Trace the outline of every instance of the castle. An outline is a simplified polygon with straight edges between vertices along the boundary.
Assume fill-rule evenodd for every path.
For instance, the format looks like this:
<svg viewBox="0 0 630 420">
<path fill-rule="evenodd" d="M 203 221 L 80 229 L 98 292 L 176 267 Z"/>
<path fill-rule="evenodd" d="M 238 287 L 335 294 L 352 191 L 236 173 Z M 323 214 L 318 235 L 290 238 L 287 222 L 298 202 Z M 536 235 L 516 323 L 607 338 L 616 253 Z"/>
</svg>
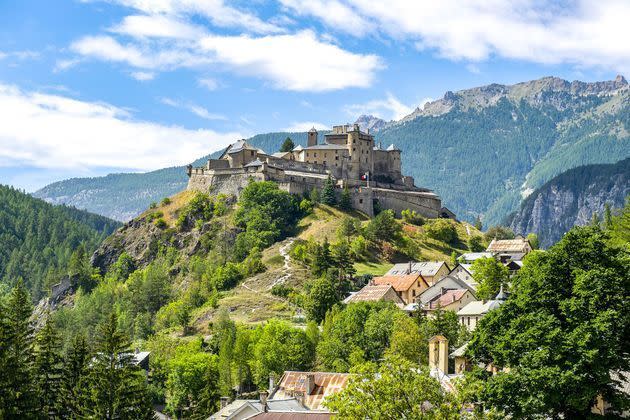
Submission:
<svg viewBox="0 0 630 420">
<path fill-rule="evenodd" d="M 401 151 L 391 144 L 386 150 L 375 144 L 373 136 L 368 132 L 361 131 L 358 124 L 334 126 L 331 132 L 324 135 L 324 143 L 319 143 L 318 132 L 314 128 L 308 131 L 307 147 L 297 146 L 292 151 L 269 154 L 248 144 L 244 139 L 227 147 L 218 159 L 209 159 L 205 166 L 194 168 L 190 164 L 187 169 L 189 178 L 188 189 L 238 195 L 251 179 L 258 181 L 274 181 L 282 189 L 294 194 L 305 194 L 315 188 L 321 189 L 329 176 L 333 179 L 339 192 L 344 188 L 349 188 L 353 207 L 373 217 L 375 207 L 392 210 L 398 215 L 405 209 L 415 210 L 418 214 L 428 218 L 448 217 L 455 218 L 454 214 L 442 206 L 440 197 L 428 189 L 415 187 L 413 177 L 401 175 Z"/>
</svg>

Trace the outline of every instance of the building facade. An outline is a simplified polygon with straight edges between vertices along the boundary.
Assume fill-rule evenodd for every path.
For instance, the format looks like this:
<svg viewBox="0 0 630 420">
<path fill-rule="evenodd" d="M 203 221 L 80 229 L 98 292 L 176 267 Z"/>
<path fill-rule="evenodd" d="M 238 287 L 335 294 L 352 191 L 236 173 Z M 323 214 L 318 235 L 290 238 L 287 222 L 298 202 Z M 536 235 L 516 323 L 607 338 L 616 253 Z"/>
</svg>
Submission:
<svg viewBox="0 0 630 420">
<path fill-rule="evenodd" d="M 248 144 L 244 139 L 227 147 L 218 159 L 209 159 L 205 166 L 193 168 L 190 164 L 187 169 L 189 178 L 188 189 L 217 193 L 224 193 L 238 196 L 249 180 L 277 182 L 281 188 L 291 193 L 300 194 L 310 192 L 313 188 L 321 189 L 328 178 L 332 178 L 339 194 L 343 188 L 348 188 L 354 208 L 372 216 L 376 207 L 393 210 L 398 216 L 404 209 L 410 209 L 427 218 L 453 217 L 452 213 L 442 206 L 440 197 L 429 189 L 416 187 L 412 177 L 403 175 L 401 171 L 401 151 L 392 145 L 385 149 L 375 143 L 372 134 L 360 131 L 358 124 L 334 126 L 331 132 L 325 134 L 323 143 L 319 143 L 319 134 L 314 128 L 308 132 L 307 147 L 297 146 L 292 151 L 269 154 Z"/>
</svg>

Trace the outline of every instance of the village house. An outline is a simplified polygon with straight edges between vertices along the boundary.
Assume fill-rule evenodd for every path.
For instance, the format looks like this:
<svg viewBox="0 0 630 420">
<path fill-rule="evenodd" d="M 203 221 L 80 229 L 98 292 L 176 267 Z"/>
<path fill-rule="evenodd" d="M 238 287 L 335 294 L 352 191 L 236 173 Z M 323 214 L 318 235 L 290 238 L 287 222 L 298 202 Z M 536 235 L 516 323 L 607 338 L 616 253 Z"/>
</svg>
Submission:
<svg viewBox="0 0 630 420">
<path fill-rule="evenodd" d="M 465 253 L 461 255 L 458 259 L 461 263 L 470 264 L 471 264 L 476 260 L 482 258 L 493 258 L 493 253 L 491 252 L 472 252 L 468 253 Z"/>
<path fill-rule="evenodd" d="M 473 331 L 480 319 L 484 317 L 487 313 L 503 304 L 507 298 L 507 294 L 501 289 L 494 300 L 477 301 L 473 301 L 469 303 L 457 312 L 459 324 L 464 325 L 469 331 Z"/>
<path fill-rule="evenodd" d="M 508 240 L 497 240 L 495 239 L 491 241 L 486 251 L 492 253 L 493 257 L 505 264 L 508 260 L 517 261 L 521 261 L 526 255 L 532 251 L 531 245 L 527 239 L 521 236 L 517 236 L 516 238 Z"/>
<path fill-rule="evenodd" d="M 416 302 L 423 306 L 427 304 L 438 296 L 441 296 L 449 290 L 468 289 L 474 296 L 476 291 L 472 286 L 465 281 L 453 276 L 447 275 L 449 276 L 444 277 L 428 288 L 417 298 Z"/>
<path fill-rule="evenodd" d="M 442 294 L 434 298 L 424 305 L 422 308 L 426 313 L 430 313 L 438 309 L 457 312 L 469 303 L 474 301 L 477 299 L 469 289 L 450 289 L 452 290 L 447 290 Z"/>
<path fill-rule="evenodd" d="M 420 273 L 413 273 L 408 275 L 392 276 L 386 276 L 374 277 L 372 280 L 372 284 L 377 285 L 388 285 L 392 286 L 402 300 L 407 304 L 414 302 L 417 296 L 418 296 L 429 287 L 426 281 Z"/>
<path fill-rule="evenodd" d="M 358 291 L 359 292 L 352 293 L 342 302 L 347 303 L 353 303 L 365 301 L 369 301 L 373 302 L 378 301 L 390 301 L 400 307 L 404 307 L 405 303 L 404 301 L 392 286 L 387 284 L 383 285 L 378 285 L 368 284 Z"/>
<path fill-rule="evenodd" d="M 420 274 L 425 280 L 430 287 L 438 281 L 449 274 L 451 270 L 445 261 L 435 261 L 415 262 L 411 262 L 395 264 L 386 274 L 386 276 L 403 276 L 413 274 Z"/>
<path fill-rule="evenodd" d="M 454 277 L 461 279 L 467 283 L 476 290 L 478 289 L 479 283 L 474 279 L 473 275 L 472 268 L 471 269 L 472 264 L 464 263 L 459 263 L 448 275 Z"/>
<path fill-rule="evenodd" d="M 323 404 L 326 397 L 342 390 L 347 386 L 350 377 L 349 373 L 320 372 L 307 372 L 285 371 L 275 388 L 269 396 L 270 400 L 286 399 L 296 397 L 306 407 L 311 411 L 326 410 L 326 408 Z"/>
</svg>

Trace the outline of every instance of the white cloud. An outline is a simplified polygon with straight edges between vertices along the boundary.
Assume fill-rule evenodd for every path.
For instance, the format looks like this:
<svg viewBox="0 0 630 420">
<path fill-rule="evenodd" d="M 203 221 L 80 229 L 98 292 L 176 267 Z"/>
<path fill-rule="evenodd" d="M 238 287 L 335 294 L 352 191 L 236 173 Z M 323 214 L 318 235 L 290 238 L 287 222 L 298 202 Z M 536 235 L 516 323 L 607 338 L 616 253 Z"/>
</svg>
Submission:
<svg viewBox="0 0 630 420">
<path fill-rule="evenodd" d="M 352 53 L 338 46 L 322 41 L 311 31 L 306 30 L 293 34 L 260 36 L 262 37 L 208 35 L 195 42 L 181 40 L 164 43 L 122 43 L 110 36 L 88 36 L 74 42 L 71 46 L 71 50 L 83 56 L 113 62 L 124 63 L 134 68 L 153 71 L 170 70 L 181 67 L 200 67 L 213 65 L 219 69 L 236 71 L 241 74 L 269 80 L 275 88 L 296 91 L 327 91 L 352 87 L 367 87 L 372 84 L 376 71 L 383 67 L 379 56 Z"/>
<path fill-rule="evenodd" d="M 151 72 L 139 71 L 135 72 L 132 72 L 131 75 L 133 78 L 139 81 L 149 81 L 154 79 L 155 77 L 155 73 Z"/>
<path fill-rule="evenodd" d="M 177 126 L 169 126 L 151 122 L 134 120 L 126 110 L 108 104 L 80 101 L 62 96 L 22 91 L 16 87 L 0 84 L 0 114 L 5 117 L 0 125 L 0 165 L 9 166 L 27 165 L 45 168 L 77 168 L 115 167 L 136 170 L 149 170 L 188 163 L 197 157 L 222 148 L 236 139 L 244 137 L 239 133 L 220 133 L 207 129 L 192 130 Z"/>
<path fill-rule="evenodd" d="M 179 15 L 190 16 L 200 16 L 206 18 L 215 26 L 227 28 L 239 28 L 248 32 L 265 34 L 270 33 L 280 33 L 285 31 L 282 28 L 262 20 L 254 14 L 247 11 L 226 5 L 223 0 L 111 0 L 142 12 L 153 15 L 157 14 L 175 16 Z"/>
<path fill-rule="evenodd" d="M 279 0 L 282 5 L 289 9 L 294 13 L 301 16 L 313 16 L 321 19 L 325 25 L 338 31 L 348 33 L 357 36 L 362 36 L 367 34 L 374 29 L 374 25 L 362 17 L 352 5 L 347 2 L 335 0 Z"/>
<path fill-rule="evenodd" d="M 149 37 L 162 38 L 185 39 L 197 39 L 205 33 L 204 29 L 198 26 L 180 20 L 176 18 L 162 15 L 132 15 L 125 17 L 121 23 L 111 28 L 110 31 L 116 33 L 128 35 L 137 38 Z"/>
<path fill-rule="evenodd" d="M 160 102 L 166 105 L 173 107 L 187 110 L 201 118 L 209 120 L 227 120 L 227 118 L 223 115 L 209 112 L 208 110 L 198 105 L 190 103 L 180 101 L 169 98 L 160 98 Z"/>
<path fill-rule="evenodd" d="M 380 58 L 374 55 L 365 55 L 352 53 L 334 45 L 320 41 L 313 32 L 308 30 L 288 35 L 277 35 L 254 38 L 247 36 L 207 36 L 199 42 L 203 49 L 214 56 L 216 60 L 246 75 L 265 78 L 271 81 L 276 88 L 297 91 L 325 91 L 353 87 L 366 87 L 371 85 L 376 71 L 382 67 Z"/>
<path fill-rule="evenodd" d="M 307 13 L 328 22 L 334 22 L 336 16 L 325 11 L 333 3 L 339 12 L 338 16 L 354 15 L 355 25 L 347 26 L 338 24 L 330 25 L 330 28 L 360 36 L 383 34 L 397 40 L 410 40 L 417 48 L 435 50 L 439 55 L 453 60 L 482 61 L 495 55 L 507 58 L 550 64 L 567 63 L 582 66 L 597 67 L 625 72 L 630 72 L 630 49 L 627 42 L 630 37 L 630 27 L 627 23 L 630 12 L 630 2 L 623 0 L 598 1 L 576 0 L 568 7 L 548 1 L 534 0 L 481 0 L 465 1 L 457 0 L 423 1 L 393 0 L 385 2 L 375 2 L 371 0 L 281 0 L 286 6 L 299 13 Z M 354 29 L 364 25 L 371 30 Z"/>
<path fill-rule="evenodd" d="M 317 122 L 292 122 L 289 126 L 282 129 L 282 131 L 289 132 L 305 132 L 309 130 L 313 127 L 318 130 L 329 130 L 330 126 Z"/>
<path fill-rule="evenodd" d="M 199 85 L 202 86 L 211 91 L 218 89 L 220 85 L 219 84 L 215 79 L 211 78 L 202 78 L 198 80 Z"/>
<path fill-rule="evenodd" d="M 18 60 L 22 60 L 37 59 L 40 57 L 40 53 L 38 52 L 27 50 L 23 50 L 21 51 L 0 51 L 0 60 L 14 58 Z"/>
<path fill-rule="evenodd" d="M 392 94 L 388 92 L 385 99 L 374 100 L 363 103 L 348 105 L 344 109 L 347 114 L 353 118 L 356 118 L 363 114 L 368 115 L 372 115 L 387 120 L 397 120 L 409 114 L 413 111 L 413 108 L 402 103 Z"/>
</svg>

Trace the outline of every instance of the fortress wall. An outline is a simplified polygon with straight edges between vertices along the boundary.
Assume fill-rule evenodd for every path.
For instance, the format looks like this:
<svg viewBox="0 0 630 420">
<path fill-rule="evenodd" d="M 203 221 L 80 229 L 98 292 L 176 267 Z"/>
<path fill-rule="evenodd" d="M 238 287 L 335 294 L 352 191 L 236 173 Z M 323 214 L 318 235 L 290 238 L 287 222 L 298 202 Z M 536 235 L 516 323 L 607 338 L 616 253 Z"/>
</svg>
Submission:
<svg viewBox="0 0 630 420">
<path fill-rule="evenodd" d="M 362 212 L 366 214 L 370 217 L 374 217 L 373 198 L 373 193 L 372 189 L 364 188 L 359 189 L 351 189 L 351 200 L 353 208 Z"/>
<path fill-rule="evenodd" d="M 441 207 L 441 201 L 439 197 L 430 193 L 419 193 L 380 189 L 374 189 L 374 198 L 378 203 L 381 208 L 393 210 L 397 216 L 401 216 L 401 212 L 406 209 L 414 210 L 423 217 L 432 218 L 438 218 Z"/>
<path fill-rule="evenodd" d="M 187 189 L 192 190 L 206 192 L 211 192 L 214 194 L 225 194 L 238 196 L 240 192 L 248 183 L 251 177 L 256 181 L 264 181 L 264 175 L 259 172 L 246 172 L 234 173 L 234 171 L 217 171 L 212 174 L 191 174 Z"/>
</svg>

